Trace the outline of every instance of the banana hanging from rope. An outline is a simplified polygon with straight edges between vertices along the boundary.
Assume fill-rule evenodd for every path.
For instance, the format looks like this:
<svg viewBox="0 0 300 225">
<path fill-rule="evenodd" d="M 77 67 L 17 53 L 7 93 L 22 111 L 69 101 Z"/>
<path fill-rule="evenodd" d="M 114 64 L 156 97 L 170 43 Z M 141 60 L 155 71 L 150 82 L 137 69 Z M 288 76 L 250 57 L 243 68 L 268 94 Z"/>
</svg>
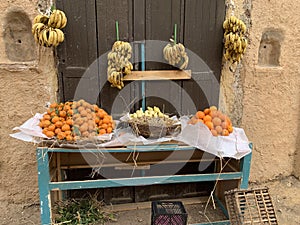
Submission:
<svg viewBox="0 0 300 225">
<path fill-rule="evenodd" d="M 108 61 L 107 76 L 108 81 L 110 82 L 112 87 L 116 87 L 121 90 L 124 86 L 123 80 L 123 76 L 131 73 L 133 66 L 130 61 L 130 60 L 132 53 L 132 48 L 130 44 L 130 43 L 122 41 L 117 41 L 113 44 L 111 52 L 109 52 L 107 57 Z"/>
<path fill-rule="evenodd" d="M 64 12 L 56 9 L 52 11 L 51 15 L 49 17 L 45 15 L 38 15 L 33 19 L 32 33 L 36 42 L 40 45 L 46 47 L 56 47 L 61 43 L 64 41 L 64 34 L 60 29 L 64 28 L 66 26 L 67 22 L 67 18 Z"/>
<path fill-rule="evenodd" d="M 164 59 L 171 65 L 174 66 L 178 66 L 181 70 L 186 69 L 188 65 L 189 59 L 186 52 L 185 53 L 185 48 L 183 44 L 179 43 L 177 43 L 175 44 L 173 40 L 170 39 L 171 43 L 169 43 L 164 47 L 163 52 Z"/>
<path fill-rule="evenodd" d="M 224 21 L 223 26 L 225 32 L 224 33 L 224 45 L 225 49 L 224 58 L 228 61 L 233 64 L 237 62 L 238 63 L 242 59 L 245 52 L 248 44 L 245 36 L 246 30 L 246 26 L 243 21 L 239 19 L 234 16 L 230 16 L 229 18 Z"/>
</svg>

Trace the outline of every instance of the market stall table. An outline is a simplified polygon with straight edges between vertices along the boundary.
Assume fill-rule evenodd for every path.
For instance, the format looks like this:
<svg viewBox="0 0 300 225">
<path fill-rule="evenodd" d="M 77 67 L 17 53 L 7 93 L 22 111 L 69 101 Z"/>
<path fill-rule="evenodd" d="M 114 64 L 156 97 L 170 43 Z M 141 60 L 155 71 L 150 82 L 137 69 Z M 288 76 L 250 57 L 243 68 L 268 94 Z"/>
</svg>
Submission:
<svg viewBox="0 0 300 225">
<path fill-rule="evenodd" d="M 36 152 L 38 167 L 38 179 L 40 199 L 41 224 L 45 225 L 52 223 L 51 202 L 51 191 L 57 191 L 81 189 L 104 188 L 131 186 L 138 186 L 158 184 L 169 184 L 193 182 L 201 182 L 214 181 L 218 182 L 225 181 L 238 181 L 238 188 L 247 189 L 248 185 L 248 179 L 250 170 L 251 156 L 251 152 L 240 160 L 232 160 L 233 164 L 228 163 L 225 169 L 221 171 L 216 162 L 222 160 L 218 158 L 214 159 L 215 165 L 215 172 L 211 173 L 187 174 L 179 175 L 175 174 L 156 176 L 145 176 L 145 172 L 141 170 L 140 176 L 133 177 L 100 179 L 96 180 L 72 181 L 62 181 L 60 178 L 55 181 L 51 180 L 50 171 L 52 155 L 59 154 L 59 164 L 55 164 L 57 170 L 61 170 L 65 165 L 65 168 L 80 167 L 91 168 L 95 167 L 116 166 L 122 166 L 126 165 L 133 166 L 150 166 L 156 163 L 163 161 L 163 163 L 184 162 L 198 162 L 203 161 L 202 157 L 205 152 L 190 146 L 178 144 L 162 144 L 158 145 L 138 145 L 104 148 L 78 148 L 74 149 L 70 148 L 37 147 Z M 128 155 L 134 152 L 139 154 L 139 160 L 136 162 L 132 161 L 128 161 Z M 77 157 L 78 161 L 67 160 L 72 155 L 83 156 Z M 214 224 L 229 224 L 228 219 Z M 99 161 L 97 155 L 102 157 L 101 164 L 96 165 Z M 223 211 L 226 215 L 226 208 L 219 202 Z M 86 163 L 87 156 L 90 159 L 96 159 Z M 65 164 L 60 162 L 66 160 Z"/>
</svg>

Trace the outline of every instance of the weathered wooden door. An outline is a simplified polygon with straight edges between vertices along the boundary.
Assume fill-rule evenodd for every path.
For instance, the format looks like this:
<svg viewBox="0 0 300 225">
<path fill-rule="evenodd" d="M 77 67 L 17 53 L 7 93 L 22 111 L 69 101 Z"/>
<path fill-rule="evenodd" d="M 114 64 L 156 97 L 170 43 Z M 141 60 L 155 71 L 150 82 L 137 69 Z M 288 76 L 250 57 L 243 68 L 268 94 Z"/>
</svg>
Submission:
<svg viewBox="0 0 300 225">
<path fill-rule="evenodd" d="M 221 69 L 223 44 L 222 46 L 223 32 L 222 25 L 225 14 L 225 0 L 219 0 L 84 0 L 57 0 L 57 8 L 64 10 L 68 17 L 68 24 L 65 30 L 65 41 L 58 49 L 59 75 L 59 92 L 61 100 L 64 101 L 81 98 L 97 103 L 110 113 L 120 114 L 127 111 L 141 106 L 140 101 L 141 97 L 140 82 L 134 82 L 130 89 L 120 91 L 115 88 L 111 88 L 106 79 L 106 70 L 107 66 L 106 55 L 115 40 L 115 21 L 119 21 L 120 39 L 126 41 L 133 42 L 133 58 L 135 71 L 142 69 L 139 61 L 141 57 L 139 47 L 141 42 L 145 43 L 146 61 L 146 70 L 173 69 L 163 61 L 162 49 L 173 33 L 173 27 L 176 22 L 178 26 L 178 39 L 189 51 L 190 60 L 188 69 L 192 69 L 192 79 L 187 81 L 146 81 L 146 105 L 156 105 L 162 108 L 167 112 L 183 115 L 193 113 L 195 108 L 201 109 L 210 105 L 218 105 L 219 84 Z M 140 188 L 122 188 L 106 190 L 106 195 L 125 201 L 148 200 L 155 196 L 164 196 L 168 198 L 187 196 L 191 193 L 199 193 L 199 185 L 192 184 L 185 186 L 185 191 L 175 194 L 174 187 L 166 186 L 155 188 L 149 187 L 149 196 L 145 198 L 143 194 L 146 187 Z M 148 40 L 157 40 L 155 49 Z M 190 170 L 194 169 L 192 164 L 189 164 Z M 112 110 L 114 105 L 118 105 L 117 109 Z M 158 60 L 148 61 L 154 57 Z M 162 170 L 168 169 L 165 166 Z"/>
</svg>

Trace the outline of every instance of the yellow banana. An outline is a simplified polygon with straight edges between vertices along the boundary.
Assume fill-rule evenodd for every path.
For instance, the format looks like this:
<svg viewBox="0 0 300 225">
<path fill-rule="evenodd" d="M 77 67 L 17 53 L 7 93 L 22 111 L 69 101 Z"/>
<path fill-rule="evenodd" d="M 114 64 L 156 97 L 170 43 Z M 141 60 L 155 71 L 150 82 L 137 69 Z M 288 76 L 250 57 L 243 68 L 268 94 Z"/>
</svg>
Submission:
<svg viewBox="0 0 300 225">
<path fill-rule="evenodd" d="M 48 22 L 48 26 L 51 27 L 55 28 L 55 24 L 56 22 L 55 17 L 56 15 L 54 13 L 53 11 L 49 18 Z"/>
<path fill-rule="evenodd" d="M 51 30 L 53 31 L 51 32 L 53 36 L 53 41 L 52 45 L 55 47 L 57 47 L 59 43 L 58 41 L 58 37 L 56 31 L 55 30 Z"/>
<path fill-rule="evenodd" d="M 64 34 L 61 30 L 56 28 L 55 30 L 58 35 L 58 42 L 60 43 L 64 41 Z"/>
<path fill-rule="evenodd" d="M 54 37 L 53 33 L 56 33 L 50 28 L 49 27 L 48 36 L 48 41 L 47 42 L 49 46 L 53 46 L 54 41 Z"/>
<path fill-rule="evenodd" d="M 62 18 L 60 29 L 61 27 L 61 29 L 65 27 L 67 23 L 67 18 L 64 12 L 60 10 L 59 9 L 60 16 L 61 14 L 61 20 Z"/>
<path fill-rule="evenodd" d="M 60 29 L 62 21 L 61 15 L 58 10 L 56 10 L 55 15 L 55 20 L 56 24 L 55 22 L 55 28 L 56 28 Z"/>
</svg>

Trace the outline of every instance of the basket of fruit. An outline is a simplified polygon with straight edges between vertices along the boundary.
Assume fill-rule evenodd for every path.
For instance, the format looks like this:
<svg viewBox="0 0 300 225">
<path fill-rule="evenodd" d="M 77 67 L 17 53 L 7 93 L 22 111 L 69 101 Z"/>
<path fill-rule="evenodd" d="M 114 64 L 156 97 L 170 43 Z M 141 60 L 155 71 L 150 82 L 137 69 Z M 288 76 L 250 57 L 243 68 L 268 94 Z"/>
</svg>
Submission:
<svg viewBox="0 0 300 225">
<path fill-rule="evenodd" d="M 181 126 L 178 120 L 170 118 L 169 115 L 163 113 L 157 106 L 152 107 L 148 107 L 144 112 L 142 108 L 138 110 L 134 113 L 130 114 L 130 118 L 127 122 L 133 130 L 137 136 L 142 136 L 146 138 L 158 138 L 168 136 L 173 136 L 179 133 L 181 129 Z"/>
</svg>

